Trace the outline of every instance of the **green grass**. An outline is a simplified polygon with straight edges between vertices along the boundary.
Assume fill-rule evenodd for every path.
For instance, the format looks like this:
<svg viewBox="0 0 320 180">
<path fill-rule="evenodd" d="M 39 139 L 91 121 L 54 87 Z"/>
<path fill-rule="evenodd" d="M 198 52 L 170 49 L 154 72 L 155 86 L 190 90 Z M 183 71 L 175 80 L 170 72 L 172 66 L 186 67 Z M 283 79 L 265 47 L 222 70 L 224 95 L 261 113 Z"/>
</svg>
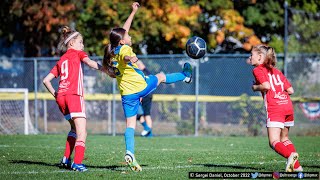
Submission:
<svg viewBox="0 0 320 180">
<path fill-rule="evenodd" d="M 5 177 L 5 179 L 67 179 L 65 178 L 82 179 L 188 179 L 188 172 L 194 171 L 219 172 L 263 172 L 284 171 L 286 160 L 269 148 L 267 137 L 162 137 L 146 138 L 136 137 L 136 158 L 144 170 L 139 173 L 133 172 L 126 167 L 124 163 L 124 152 L 125 148 L 123 135 L 114 137 L 98 135 L 89 135 L 86 143 L 87 149 L 84 162 L 90 170 L 83 173 L 75 172 L 58 168 L 58 163 L 63 155 L 65 139 L 64 135 L 0 135 L 0 177 Z M 300 156 L 300 160 L 304 170 L 310 172 L 320 172 L 320 137 L 294 137 L 290 140 L 294 142 Z"/>
</svg>

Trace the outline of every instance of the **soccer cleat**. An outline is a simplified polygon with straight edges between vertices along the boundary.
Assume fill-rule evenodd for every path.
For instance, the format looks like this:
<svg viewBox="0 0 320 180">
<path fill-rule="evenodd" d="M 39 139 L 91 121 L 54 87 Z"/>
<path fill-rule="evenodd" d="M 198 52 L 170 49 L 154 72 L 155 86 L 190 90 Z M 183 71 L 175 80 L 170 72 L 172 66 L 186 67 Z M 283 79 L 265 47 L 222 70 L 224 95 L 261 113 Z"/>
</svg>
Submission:
<svg viewBox="0 0 320 180">
<path fill-rule="evenodd" d="M 298 153 L 294 152 L 293 151 L 289 157 L 288 156 L 287 163 L 285 171 L 288 172 L 294 172 L 294 165 L 298 159 L 299 156 Z"/>
<path fill-rule="evenodd" d="M 153 135 L 152 133 L 152 129 L 151 129 L 148 131 L 144 130 L 141 132 L 141 136 L 144 137 L 152 137 Z"/>
<path fill-rule="evenodd" d="M 127 153 L 125 156 L 125 160 L 130 169 L 135 172 L 139 172 L 143 170 L 142 169 L 140 165 L 138 163 L 134 157 L 134 155 L 132 153 L 128 152 Z"/>
<path fill-rule="evenodd" d="M 60 163 L 60 167 L 63 168 L 70 169 L 71 167 L 71 161 L 72 161 L 70 157 L 69 159 L 64 156 L 61 161 Z"/>
<path fill-rule="evenodd" d="M 84 172 L 88 170 L 85 166 L 84 164 L 78 164 L 72 163 L 71 168 L 71 169 L 75 171 Z"/>
<path fill-rule="evenodd" d="M 190 63 L 185 63 L 183 67 L 183 72 L 186 76 L 184 80 L 183 81 L 187 83 L 191 83 L 192 81 L 192 65 L 191 67 Z"/>
<path fill-rule="evenodd" d="M 297 167 L 299 168 L 294 168 L 294 172 L 303 172 L 303 170 L 302 166 Z"/>
<path fill-rule="evenodd" d="M 146 136 L 152 131 L 143 130 L 141 133 L 141 136 L 145 137 Z"/>
</svg>

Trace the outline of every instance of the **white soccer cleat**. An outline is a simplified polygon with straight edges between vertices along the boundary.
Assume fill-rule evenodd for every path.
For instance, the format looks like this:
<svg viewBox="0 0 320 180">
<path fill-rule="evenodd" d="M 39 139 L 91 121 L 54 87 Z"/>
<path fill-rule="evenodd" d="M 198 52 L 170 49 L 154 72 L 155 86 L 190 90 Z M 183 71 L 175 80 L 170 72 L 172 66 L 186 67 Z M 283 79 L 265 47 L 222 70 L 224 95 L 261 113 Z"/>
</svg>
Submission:
<svg viewBox="0 0 320 180">
<path fill-rule="evenodd" d="M 136 160 L 133 154 L 129 152 L 127 152 L 125 156 L 125 160 L 130 169 L 135 172 L 139 172 L 143 170 L 142 169 L 141 167 Z"/>
<path fill-rule="evenodd" d="M 185 63 L 183 67 L 183 72 L 186 76 L 184 80 L 183 81 L 187 83 L 191 83 L 192 81 L 192 65 L 191 67 L 190 63 Z"/>
<path fill-rule="evenodd" d="M 289 157 L 288 156 L 287 163 L 285 171 L 288 172 L 294 172 L 294 165 L 298 159 L 299 156 L 298 153 L 294 152 L 293 151 Z"/>
<path fill-rule="evenodd" d="M 294 168 L 294 172 L 303 172 L 303 170 L 302 166 L 297 167 L 299 168 Z"/>
<path fill-rule="evenodd" d="M 146 136 L 151 132 L 149 131 L 143 130 L 141 133 L 141 136 Z"/>
</svg>

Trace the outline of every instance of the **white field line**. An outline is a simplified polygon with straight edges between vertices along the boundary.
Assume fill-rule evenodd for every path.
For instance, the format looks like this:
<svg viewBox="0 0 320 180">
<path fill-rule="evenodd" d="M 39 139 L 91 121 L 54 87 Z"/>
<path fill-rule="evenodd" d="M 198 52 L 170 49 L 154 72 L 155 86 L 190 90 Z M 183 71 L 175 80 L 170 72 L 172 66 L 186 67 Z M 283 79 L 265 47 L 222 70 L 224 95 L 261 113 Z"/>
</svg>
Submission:
<svg viewBox="0 0 320 180">
<path fill-rule="evenodd" d="M 0 148 L 28 148 L 45 149 L 63 149 L 66 147 L 62 146 L 57 146 L 53 147 L 49 146 L 36 146 L 18 145 L 13 145 L 0 144 Z M 145 148 L 139 148 L 139 151 L 174 151 L 190 151 L 187 149 L 181 149 L 165 148 L 158 149 L 152 148 L 153 149 Z M 201 150 L 197 150 L 197 152 L 205 152 L 212 151 L 220 153 L 219 152 L 225 153 L 225 150 L 221 150 L 211 149 L 210 150 L 206 149 L 199 149 Z M 258 152 L 256 151 L 249 151 L 247 150 L 241 153 L 249 154 L 256 153 Z M 230 151 L 232 152 L 228 152 L 228 154 L 237 153 L 239 152 L 234 152 Z M 96 149 L 100 149 L 99 147 L 95 147 Z M 100 148 L 103 149 L 105 148 Z"/>
<path fill-rule="evenodd" d="M 46 174 L 65 173 L 76 173 L 75 171 L 67 170 L 63 170 L 37 171 L 33 170 L 35 171 L 20 171 L 4 172 L 0 172 L 1 175 L 5 175 L 24 174 Z M 204 167 L 204 164 L 196 164 L 194 165 L 187 165 L 167 166 L 163 166 L 147 167 L 143 167 L 143 171 L 148 170 L 157 170 L 161 169 L 166 170 L 185 169 L 192 168 L 211 168 L 209 167 Z M 92 172 L 111 171 L 116 171 L 114 170 L 120 171 L 124 171 L 122 172 L 120 173 L 126 173 L 125 171 L 131 171 L 128 167 L 122 166 L 124 167 L 112 168 L 114 169 L 106 168 L 90 168 L 89 166 L 89 171 L 87 172 Z M 267 162 L 259 162 L 239 163 L 234 163 L 216 164 L 212 164 L 217 166 L 221 165 L 225 166 L 232 165 L 239 165 L 260 164 L 260 165 L 265 164 L 284 163 L 286 162 L 284 161 L 269 161 Z M 305 161 L 300 161 L 303 162 L 320 162 L 320 160 L 307 160 Z M 248 169 L 250 169 L 249 166 Z"/>
</svg>

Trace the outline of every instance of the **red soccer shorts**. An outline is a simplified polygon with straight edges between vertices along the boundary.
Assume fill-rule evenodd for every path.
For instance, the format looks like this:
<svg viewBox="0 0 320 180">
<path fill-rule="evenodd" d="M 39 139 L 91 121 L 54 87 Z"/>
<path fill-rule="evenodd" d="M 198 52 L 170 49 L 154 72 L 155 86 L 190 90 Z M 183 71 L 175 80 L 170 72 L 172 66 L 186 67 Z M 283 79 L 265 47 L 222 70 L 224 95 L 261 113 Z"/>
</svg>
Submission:
<svg viewBox="0 0 320 180">
<path fill-rule="evenodd" d="M 283 128 L 285 127 L 294 126 L 294 116 L 293 114 L 285 115 L 284 116 L 283 112 L 267 112 L 267 127 L 276 127 L 284 129 Z"/>
<path fill-rule="evenodd" d="M 85 111 L 85 106 L 83 97 L 78 95 L 64 95 L 62 96 L 58 96 L 56 100 L 57 103 L 61 112 L 62 112 L 66 120 L 69 120 L 77 117 L 81 117 L 86 118 Z"/>
</svg>

